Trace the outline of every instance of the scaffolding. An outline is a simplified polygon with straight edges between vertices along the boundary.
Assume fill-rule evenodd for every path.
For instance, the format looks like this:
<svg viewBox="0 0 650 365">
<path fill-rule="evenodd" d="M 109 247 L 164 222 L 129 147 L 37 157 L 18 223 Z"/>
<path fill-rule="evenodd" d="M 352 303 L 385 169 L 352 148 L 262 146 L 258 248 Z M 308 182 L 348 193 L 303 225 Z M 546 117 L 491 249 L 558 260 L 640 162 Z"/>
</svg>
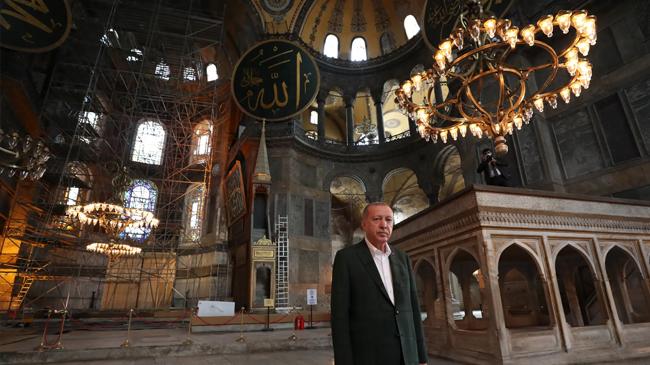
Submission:
<svg viewBox="0 0 650 365">
<path fill-rule="evenodd" d="M 227 143 L 220 134 L 230 115 L 218 110 L 230 98 L 228 84 L 206 81 L 206 49 L 220 49 L 223 37 L 224 2 L 151 0 L 143 2 L 95 0 L 76 3 L 74 17 L 78 31 L 73 32 L 58 52 L 57 59 L 45 80 L 47 85 L 40 116 L 56 157 L 45 177 L 20 198 L 16 192 L 13 203 L 30 214 L 8 216 L 2 246 L 15 245 L 15 249 L 2 249 L 2 270 L 13 270 L 16 279 L 7 283 L 9 302 L 0 308 L 18 310 L 21 306 L 116 310 L 133 308 L 164 309 L 177 305 L 194 305 L 198 299 L 227 299 L 230 295 L 230 268 L 220 216 L 209 233 L 203 223 L 202 235 L 190 234 L 189 216 L 198 217 L 202 223 L 215 218 L 207 214 L 210 191 L 218 191 L 220 180 L 213 180 L 212 167 L 226 157 L 215 152 L 215 143 Z M 85 244 L 106 237 L 91 229 L 79 229 L 64 215 L 71 187 L 79 188 L 74 204 L 104 201 L 123 193 L 113 191 L 110 182 L 120 167 L 126 167 L 131 178 L 152 181 L 158 190 L 155 213 L 160 225 L 143 241 L 134 240 L 144 251 L 143 256 L 110 262 L 105 258 L 85 251 Z M 150 119 L 162 124 L 165 132 L 164 151 L 160 165 L 132 162 L 131 155 L 138 122 Z M 195 128 L 203 121 L 209 121 L 211 132 L 205 154 L 197 157 Z M 83 163 L 91 175 L 88 181 L 65 172 L 71 162 Z M 199 186 L 204 196 L 199 211 L 192 211 L 187 202 Z M 180 277 L 182 290 L 175 288 Z"/>
</svg>

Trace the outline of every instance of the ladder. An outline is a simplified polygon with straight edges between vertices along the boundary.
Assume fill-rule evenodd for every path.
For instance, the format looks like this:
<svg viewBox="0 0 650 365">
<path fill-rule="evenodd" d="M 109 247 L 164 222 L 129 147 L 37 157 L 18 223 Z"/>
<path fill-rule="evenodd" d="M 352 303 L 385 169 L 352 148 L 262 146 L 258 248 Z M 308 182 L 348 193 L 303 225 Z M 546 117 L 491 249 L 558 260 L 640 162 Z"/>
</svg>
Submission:
<svg viewBox="0 0 650 365">
<path fill-rule="evenodd" d="M 277 237 L 277 264 L 276 287 L 276 295 L 275 299 L 276 308 L 289 308 L 289 285 L 288 270 L 289 266 L 288 233 L 288 216 L 278 216 L 275 226 Z"/>
<path fill-rule="evenodd" d="M 30 276 L 25 276 L 27 277 L 23 277 L 22 284 L 19 291 L 16 296 L 12 298 L 11 305 L 11 310 L 19 310 L 23 302 L 26 297 L 28 292 L 35 280 L 35 278 Z"/>
</svg>

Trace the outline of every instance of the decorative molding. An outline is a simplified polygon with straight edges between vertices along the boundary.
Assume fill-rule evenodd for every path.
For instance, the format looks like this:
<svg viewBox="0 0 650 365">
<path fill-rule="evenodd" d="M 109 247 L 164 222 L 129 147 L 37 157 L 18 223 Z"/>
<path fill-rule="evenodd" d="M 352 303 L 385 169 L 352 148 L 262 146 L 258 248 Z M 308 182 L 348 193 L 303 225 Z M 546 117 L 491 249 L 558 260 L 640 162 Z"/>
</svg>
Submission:
<svg viewBox="0 0 650 365">
<path fill-rule="evenodd" d="M 381 0 L 372 0 L 373 7 L 375 19 L 375 27 L 378 33 L 381 33 L 387 30 L 390 26 L 390 18 L 389 18 Z"/>
<path fill-rule="evenodd" d="M 352 32 L 356 32 L 358 33 L 366 31 L 366 27 L 367 23 L 363 11 L 363 0 L 354 0 L 354 7 L 351 25 Z"/>
<path fill-rule="evenodd" d="M 316 36 L 317 29 L 320 24 L 322 17 L 323 19 L 323 14 L 327 7 L 328 1 L 324 1 L 321 6 L 319 10 L 319 12 L 314 21 L 314 24 L 311 30 L 309 37 L 309 46 L 313 48 Z"/>
<path fill-rule="evenodd" d="M 519 212 L 481 211 L 479 214 L 479 219 L 482 226 L 504 226 L 510 228 L 514 227 L 544 229 L 557 229 L 561 230 L 568 229 L 576 230 L 605 231 L 627 232 L 634 233 L 646 233 L 650 234 L 650 226 L 646 220 L 632 220 L 629 218 L 623 218 L 619 219 L 561 215 L 537 214 L 530 212 Z"/>
<path fill-rule="evenodd" d="M 336 0 L 336 1 L 332 15 L 328 23 L 328 32 L 338 34 L 342 33 L 343 27 L 343 15 L 345 0 Z"/>
</svg>

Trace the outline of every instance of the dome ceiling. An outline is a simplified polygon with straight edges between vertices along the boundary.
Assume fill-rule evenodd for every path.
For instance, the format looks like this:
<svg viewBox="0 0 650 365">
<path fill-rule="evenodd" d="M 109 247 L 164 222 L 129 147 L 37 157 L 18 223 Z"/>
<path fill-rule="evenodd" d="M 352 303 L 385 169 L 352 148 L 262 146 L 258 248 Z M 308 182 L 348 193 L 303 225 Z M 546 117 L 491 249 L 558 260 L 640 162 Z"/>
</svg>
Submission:
<svg viewBox="0 0 650 365">
<path fill-rule="evenodd" d="M 322 53 L 325 39 L 328 34 L 333 34 L 337 36 L 339 41 L 339 59 L 350 60 L 350 49 L 353 38 L 360 36 L 365 39 L 369 59 L 382 56 L 382 47 L 379 41 L 384 34 L 384 49 L 391 51 L 397 49 L 408 41 L 404 27 L 404 20 L 406 16 L 413 15 L 419 23 L 424 6 L 425 0 L 252 0 L 262 20 L 266 33 L 291 33 L 299 35 L 302 41 L 317 51 Z"/>
<path fill-rule="evenodd" d="M 382 55 L 382 48 L 380 44 L 380 39 L 383 34 L 391 50 L 395 50 L 408 41 L 404 28 L 404 18 L 409 15 L 419 18 L 424 6 L 424 1 L 392 0 L 315 0 L 312 5 L 299 32 L 301 39 L 315 49 L 322 52 L 325 39 L 328 34 L 335 34 L 339 40 L 339 58 L 350 59 L 350 48 L 353 38 L 360 36 L 364 38 L 367 44 L 368 58 L 374 58 Z"/>
</svg>

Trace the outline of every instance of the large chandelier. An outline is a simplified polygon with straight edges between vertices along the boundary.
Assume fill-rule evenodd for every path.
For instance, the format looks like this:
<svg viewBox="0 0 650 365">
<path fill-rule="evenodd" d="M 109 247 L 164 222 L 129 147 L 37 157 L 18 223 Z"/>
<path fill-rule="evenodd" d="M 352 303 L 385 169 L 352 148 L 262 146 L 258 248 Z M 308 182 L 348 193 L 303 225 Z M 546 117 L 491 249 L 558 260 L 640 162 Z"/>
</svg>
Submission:
<svg viewBox="0 0 650 365">
<path fill-rule="evenodd" d="M 508 150 L 504 136 L 529 123 L 533 115 L 533 108 L 542 113 L 546 103 L 552 108 L 557 108 L 558 97 L 568 104 L 572 94 L 577 98 L 589 86 L 592 74 L 592 66 L 586 58 L 590 47 L 596 43 L 596 18 L 585 11 L 560 11 L 555 16 L 546 15 L 533 24 L 520 27 L 514 26 L 509 19 L 499 19 L 484 14 L 480 0 L 472 0 L 467 4 L 468 8 L 460 17 L 460 26 L 438 45 L 433 57 L 435 61 L 430 69 L 415 69 L 396 91 L 396 100 L 402 111 L 415 121 L 420 135 L 427 140 L 447 142 L 449 138 L 456 140 L 458 136 L 465 137 L 468 131 L 477 138 L 487 136 L 495 139 L 497 154 L 505 154 Z M 437 82 L 440 91 L 444 85 L 449 91 L 445 100 L 440 93 L 433 93 Z M 537 90 L 532 90 L 528 82 L 535 78 L 538 83 Z M 532 64 L 531 53 L 545 61 Z M 550 42 L 555 32 L 564 35 L 559 37 Z M 414 100 L 417 93 L 420 100 Z"/>
<path fill-rule="evenodd" d="M 150 229 L 157 227 L 159 222 L 151 212 L 140 209 L 124 207 L 120 205 L 108 203 L 90 203 L 90 204 L 74 206 L 67 209 L 66 215 L 78 220 L 83 225 L 92 227 L 97 226 L 111 237 L 119 237 L 121 233 L 128 229 L 132 230 L 145 228 Z"/>
<path fill-rule="evenodd" d="M 0 128 L 0 175 L 4 174 L 10 178 L 17 176 L 21 180 L 35 181 L 40 179 L 44 174 L 46 170 L 46 163 L 52 156 L 49 150 L 41 140 L 36 141 L 32 137 L 28 135 L 21 137 L 19 133 L 15 132 L 7 134 Z"/>
<path fill-rule="evenodd" d="M 123 200 L 123 193 L 132 182 L 125 167 L 118 168 L 119 172 L 112 180 L 114 198 L 112 202 L 103 202 L 72 206 L 66 210 L 66 215 L 74 219 L 82 226 L 97 227 L 102 231 L 106 233 L 110 239 L 119 239 L 123 232 L 144 229 L 152 229 L 158 227 L 159 221 L 153 213 L 142 209 L 125 207 Z"/>
<path fill-rule="evenodd" d="M 107 243 L 93 243 L 86 246 L 86 250 L 92 252 L 103 254 L 109 258 L 109 260 L 114 260 L 120 257 L 125 256 L 132 256 L 140 254 L 143 250 L 141 248 L 132 246 L 125 244 L 116 243 L 114 240 L 111 240 Z"/>
</svg>

